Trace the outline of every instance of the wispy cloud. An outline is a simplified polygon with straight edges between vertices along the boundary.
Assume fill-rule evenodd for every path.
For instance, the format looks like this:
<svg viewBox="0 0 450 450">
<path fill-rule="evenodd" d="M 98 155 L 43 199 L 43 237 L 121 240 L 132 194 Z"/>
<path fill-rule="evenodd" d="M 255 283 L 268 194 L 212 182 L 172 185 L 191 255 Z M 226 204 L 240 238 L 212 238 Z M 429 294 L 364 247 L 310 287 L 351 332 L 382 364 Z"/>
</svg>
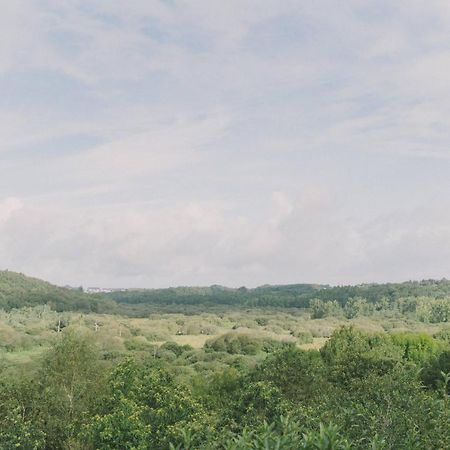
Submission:
<svg viewBox="0 0 450 450">
<path fill-rule="evenodd" d="M 158 286 L 170 284 L 226 283 L 234 285 L 292 281 L 345 282 L 446 275 L 449 271 L 449 236 L 442 224 L 450 202 L 449 166 L 450 70 L 450 6 L 446 0 L 311 2 L 260 0 L 216 2 L 200 1 L 24 1 L 5 3 L 0 20 L 0 253 L 4 265 L 59 282 Z"/>
</svg>

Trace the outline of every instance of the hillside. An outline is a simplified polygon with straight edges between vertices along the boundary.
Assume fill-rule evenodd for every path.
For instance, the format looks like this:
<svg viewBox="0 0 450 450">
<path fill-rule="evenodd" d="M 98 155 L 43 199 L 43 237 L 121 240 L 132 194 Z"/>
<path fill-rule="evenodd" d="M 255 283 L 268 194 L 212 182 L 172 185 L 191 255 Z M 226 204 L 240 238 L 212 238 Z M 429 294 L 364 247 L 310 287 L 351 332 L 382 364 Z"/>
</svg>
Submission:
<svg viewBox="0 0 450 450">
<path fill-rule="evenodd" d="M 231 288 L 215 285 L 207 287 L 181 287 L 162 289 L 133 289 L 125 291 L 117 291 L 106 294 L 106 298 L 114 300 L 122 313 L 128 315 L 145 315 L 154 311 L 161 310 L 168 312 L 180 312 L 197 307 L 200 310 L 211 307 L 272 307 L 287 308 L 292 307 L 305 308 L 309 307 L 310 298 L 314 298 L 318 292 L 326 288 L 326 286 L 307 284 L 292 284 L 294 285 L 274 286 L 266 285 L 253 289 L 249 289 L 245 287 Z M 99 300 L 105 296 L 98 296 Z"/>
<path fill-rule="evenodd" d="M 98 311 L 98 301 L 92 298 L 80 291 L 58 287 L 40 279 L 29 277 L 23 274 L 5 270 L 7 271 L 0 271 L 0 308 L 7 310 L 29 306 L 48 304 L 56 311 Z"/>
<path fill-rule="evenodd" d="M 266 306 L 306 308 L 310 306 L 310 300 L 319 299 L 325 301 L 336 301 L 344 307 L 350 298 L 365 298 L 369 303 L 374 304 L 384 301 L 392 303 L 402 298 L 414 298 L 423 297 L 442 298 L 450 296 L 450 280 L 437 280 L 409 281 L 400 283 L 366 284 L 351 286 L 334 286 L 310 284 L 266 285 L 251 289 L 243 287 L 235 289 L 215 285 L 208 287 L 182 287 L 162 289 L 136 289 L 124 291 L 118 291 L 107 294 L 108 297 L 121 304 L 140 305 L 230 305 L 250 307 L 255 306 L 262 307 Z"/>
<path fill-rule="evenodd" d="M 332 301 L 345 310 L 347 304 L 353 304 L 356 299 L 363 299 L 373 309 L 400 307 L 403 311 L 405 302 L 411 307 L 410 303 L 424 302 L 430 306 L 434 303 L 442 309 L 440 299 L 444 299 L 446 311 L 450 296 L 450 280 L 437 280 L 410 281 L 401 283 L 367 284 L 352 286 L 334 286 L 311 284 L 266 285 L 251 289 L 245 287 L 229 288 L 217 285 L 206 287 L 181 287 L 161 289 L 133 289 L 102 294 L 87 294 L 80 290 L 58 287 L 47 282 L 10 271 L 0 271 L 0 308 L 6 310 L 28 306 L 47 304 L 55 311 L 107 312 L 139 317 L 144 317 L 153 312 L 173 312 L 200 311 L 210 307 L 234 307 L 257 308 L 264 307 L 287 308 L 309 308 L 314 300 L 317 307 L 317 300 L 331 305 Z M 329 311 L 332 316 L 338 311 Z"/>
</svg>

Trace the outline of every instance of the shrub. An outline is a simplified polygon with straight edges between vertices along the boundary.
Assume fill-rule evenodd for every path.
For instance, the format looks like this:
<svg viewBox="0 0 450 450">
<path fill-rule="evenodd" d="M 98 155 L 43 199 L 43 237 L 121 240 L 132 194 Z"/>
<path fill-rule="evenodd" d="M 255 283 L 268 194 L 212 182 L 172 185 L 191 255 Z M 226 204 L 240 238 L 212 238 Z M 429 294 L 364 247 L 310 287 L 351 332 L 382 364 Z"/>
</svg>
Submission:
<svg viewBox="0 0 450 450">
<path fill-rule="evenodd" d="M 313 336 L 311 332 L 309 331 L 300 331 L 298 332 L 294 332 L 294 336 L 297 337 L 297 343 L 300 344 L 308 344 L 313 342 Z"/>
<path fill-rule="evenodd" d="M 430 335 L 423 333 L 411 333 L 406 332 L 402 333 L 392 333 L 391 336 L 393 343 L 403 351 L 403 359 L 416 362 L 417 363 L 421 363 L 429 359 L 432 355 L 438 351 L 439 345 Z"/>
<path fill-rule="evenodd" d="M 284 344 L 271 338 L 254 336 L 246 333 L 230 332 L 210 340 L 206 341 L 204 348 L 207 350 L 218 352 L 226 352 L 232 354 L 237 354 L 254 355 L 259 352 L 262 351 L 269 353 L 275 349 L 280 347 Z"/>
<path fill-rule="evenodd" d="M 180 345 L 175 342 L 171 341 L 170 342 L 166 342 L 162 345 L 161 345 L 160 349 L 165 350 L 172 351 L 177 357 L 181 356 L 184 352 L 194 350 L 192 349 L 194 348 L 189 345 Z"/>
<path fill-rule="evenodd" d="M 401 360 L 401 350 L 397 347 L 393 346 L 389 335 L 380 333 L 368 333 L 358 330 L 353 327 L 343 327 L 333 333 L 331 337 L 320 351 L 324 361 L 329 367 L 329 374 L 331 379 L 345 384 L 354 378 L 361 378 L 372 372 L 379 373 L 384 373 L 393 367 L 397 361 Z"/>
<path fill-rule="evenodd" d="M 313 299 L 310 301 L 311 317 L 313 319 L 318 319 L 330 316 L 338 316 L 342 315 L 342 309 L 336 300 L 331 301 L 325 301 L 318 299 Z"/>
<path fill-rule="evenodd" d="M 145 351 L 153 349 L 153 345 L 148 342 L 143 336 L 137 336 L 130 339 L 128 339 L 124 340 L 124 345 L 127 350 L 132 351 Z"/>
</svg>

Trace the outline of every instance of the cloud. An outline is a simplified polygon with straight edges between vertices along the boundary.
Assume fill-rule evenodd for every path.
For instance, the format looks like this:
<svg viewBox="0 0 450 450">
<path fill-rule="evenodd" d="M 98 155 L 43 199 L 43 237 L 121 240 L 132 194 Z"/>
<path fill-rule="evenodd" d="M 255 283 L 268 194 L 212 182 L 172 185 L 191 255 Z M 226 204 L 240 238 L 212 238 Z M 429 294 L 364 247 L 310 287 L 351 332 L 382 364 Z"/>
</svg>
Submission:
<svg viewBox="0 0 450 450">
<path fill-rule="evenodd" d="M 21 201 L 19 199 L 15 198 L 7 198 L 0 202 L 0 222 L 3 223 L 8 221 L 11 217 L 13 215 L 19 210 L 21 209 L 23 205 Z"/>
<path fill-rule="evenodd" d="M 449 238 L 444 226 L 450 189 L 448 183 L 450 91 L 448 82 L 450 10 L 447 1 L 348 1 L 300 2 L 288 1 L 167 2 L 136 0 L 124 1 L 17 1 L 6 4 L 0 19 L 0 200 L 0 251 L 5 265 L 61 283 L 150 286 L 222 283 L 234 285 L 303 281 L 332 282 L 362 281 L 442 275 L 449 271 L 445 252 Z"/>
<path fill-rule="evenodd" d="M 57 282 L 89 285 L 98 283 L 114 286 L 158 286 L 221 283 L 234 286 L 282 282 L 310 282 L 349 283 L 443 276 L 450 270 L 446 249 L 450 243 L 450 234 L 443 224 L 450 219 L 445 209 L 412 210 L 403 215 L 396 214 L 371 222 L 361 219 L 357 221 L 340 217 L 332 195 L 312 187 L 309 194 L 297 199 L 288 199 L 285 193 L 276 193 L 267 199 L 268 213 L 262 220 L 256 220 L 248 214 L 228 216 L 226 205 L 202 203 L 179 204 L 164 208 L 133 208 L 127 205 L 121 209 L 99 210 L 91 209 L 76 213 L 69 210 L 33 207 L 16 199 L 6 199 L 0 207 L 0 251 L 5 267 L 26 272 Z"/>
</svg>

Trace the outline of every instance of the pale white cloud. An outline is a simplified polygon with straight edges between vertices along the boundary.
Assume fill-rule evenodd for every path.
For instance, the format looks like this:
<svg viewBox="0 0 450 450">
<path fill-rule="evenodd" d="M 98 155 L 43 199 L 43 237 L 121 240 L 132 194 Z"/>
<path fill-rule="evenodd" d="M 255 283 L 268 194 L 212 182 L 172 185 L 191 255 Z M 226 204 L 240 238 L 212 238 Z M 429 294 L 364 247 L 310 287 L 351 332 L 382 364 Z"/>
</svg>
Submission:
<svg viewBox="0 0 450 450">
<path fill-rule="evenodd" d="M 450 95 L 448 72 L 450 68 L 450 8 L 447 0 L 294 2 L 273 0 L 164 2 L 160 1 L 17 1 L 5 3 L 0 20 L 0 133 L 0 252 L 4 265 L 61 283 L 155 286 L 220 283 L 233 285 L 299 281 L 340 282 L 442 276 L 450 271 L 447 261 L 450 242 L 446 227 L 450 186 L 448 182 Z"/>
<path fill-rule="evenodd" d="M 86 151 L 64 159 L 63 163 L 67 172 L 72 172 L 74 177 L 82 177 L 85 183 L 92 183 L 128 180 L 138 176 L 150 176 L 163 173 L 178 167 L 188 167 L 202 159 L 206 151 L 206 147 L 225 133 L 227 122 L 226 117 L 212 117 L 207 119 L 190 122 L 173 123 L 167 126 L 149 127 L 146 131 L 128 135 L 123 138 L 117 138 L 108 143 L 96 146 Z M 60 170 L 62 165 L 56 164 L 55 170 Z"/>
<path fill-rule="evenodd" d="M 21 201 L 19 199 L 15 198 L 6 198 L 0 202 L 0 222 L 3 223 L 8 221 L 14 213 L 21 209 L 23 205 Z"/>
<path fill-rule="evenodd" d="M 21 270 L 61 283 L 107 284 L 113 286 L 158 286 L 209 283 L 213 280 L 235 286 L 246 283 L 252 285 L 268 282 L 292 282 L 303 280 L 337 283 L 443 276 L 450 268 L 447 253 L 450 237 L 445 221 L 449 221 L 448 212 L 432 208 L 391 215 L 371 222 L 340 217 L 336 206 L 312 190 L 308 198 L 288 199 L 284 193 L 274 193 L 272 200 L 268 199 L 268 214 L 261 220 L 254 220 L 250 215 L 228 216 L 224 205 L 202 203 L 180 204 L 170 208 L 123 208 L 119 214 L 117 210 L 88 210 L 75 214 L 69 210 L 36 208 L 14 199 L 7 200 L 1 204 L 0 251 L 4 264 L 11 269 Z M 290 202 L 289 212 L 276 223 L 272 220 L 283 196 L 283 203 Z"/>
</svg>

